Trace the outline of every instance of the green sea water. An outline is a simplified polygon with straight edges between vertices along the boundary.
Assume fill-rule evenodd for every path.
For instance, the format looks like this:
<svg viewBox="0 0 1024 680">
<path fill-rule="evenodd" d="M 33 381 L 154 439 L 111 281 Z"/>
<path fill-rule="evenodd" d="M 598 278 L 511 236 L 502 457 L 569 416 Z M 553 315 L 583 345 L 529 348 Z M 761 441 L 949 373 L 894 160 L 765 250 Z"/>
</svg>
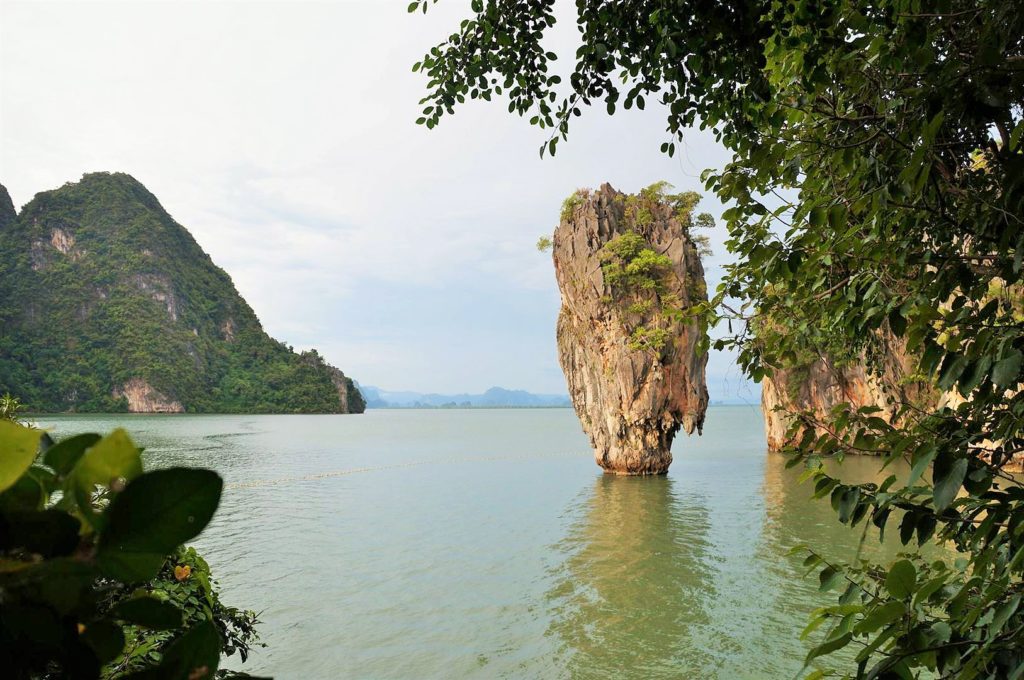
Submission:
<svg viewBox="0 0 1024 680">
<path fill-rule="evenodd" d="M 809 644 L 798 637 L 810 608 L 835 601 L 818 592 L 816 574 L 805 577 L 800 558 L 787 555 L 792 546 L 807 543 L 840 559 L 854 556 L 861 533 L 838 525 L 827 502 L 814 502 L 780 455 L 766 454 L 761 413 L 754 405 L 709 408 L 703 437 L 678 437 L 670 474 L 652 479 L 604 476 L 594 463 L 588 442 L 571 409 L 471 410 L 372 410 L 360 416 L 44 416 L 37 421 L 60 435 L 125 426 L 143 447 L 147 466 L 194 465 L 217 469 L 228 484 L 217 516 L 196 543 L 208 559 L 229 604 L 260 610 L 267 649 L 257 650 L 241 670 L 284 678 L 791 678 L 799 672 Z M 878 460 L 854 458 L 844 464 L 845 475 L 866 480 L 878 477 Z M 899 547 L 869 541 L 865 554 L 890 560 Z"/>
</svg>

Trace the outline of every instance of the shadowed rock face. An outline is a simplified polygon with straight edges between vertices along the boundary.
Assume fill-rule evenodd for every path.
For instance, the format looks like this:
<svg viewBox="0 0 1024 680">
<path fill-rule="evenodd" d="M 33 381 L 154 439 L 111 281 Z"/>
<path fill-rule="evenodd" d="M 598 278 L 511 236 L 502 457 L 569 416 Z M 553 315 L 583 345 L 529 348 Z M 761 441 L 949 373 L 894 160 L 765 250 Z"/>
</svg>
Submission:
<svg viewBox="0 0 1024 680">
<path fill-rule="evenodd" d="M 796 413 L 810 411 L 819 422 L 830 423 L 832 408 L 844 402 L 854 409 L 870 406 L 881 408 L 875 415 L 889 423 L 899 425 L 902 405 L 911 404 L 922 411 L 931 411 L 945 407 L 954 409 L 965 400 L 954 388 L 944 393 L 912 378 L 918 360 L 904 342 L 883 330 L 880 334 L 881 360 L 874 371 L 868 369 L 866 359 L 837 363 L 826 357 L 820 357 L 812 363 L 796 369 L 777 370 L 762 381 L 762 405 L 768 449 L 776 452 L 800 438 L 802 430 L 792 439 L 788 435 Z M 1017 454 L 1001 465 L 1005 471 L 1024 472 L 1024 454 Z M 976 443 L 983 448 L 996 445 L 990 439 Z M 826 431 L 821 428 L 815 428 L 818 436 Z"/>
<path fill-rule="evenodd" d="M 671 442 L 681 427 L 689 434 L 702 428 L 708 399 L 705 377 L 706 353 L 698 355 L 697 346 L 705 331 L 698 321 L 672 319 L 663 313 L 667 306 L 684 309 L 707 298 L 704 276 L 698 253 L 685 228 L 667 205 L 655 205 L 641 225 L 627 208 L 627 197 L 605 184 L 597 192 L 581 194 L 564 214 L 553 238 L 553 256 L 562 302 L 557 328 L 559 359 L 566 376 L 573 405 L 594 448 L 596 461 L 606 472 L 635 475 L 666 473 L 671 463 Z M 629 306 L 640 298 L 624 296 L 607 281 L 602 248 L 611 241 L 632 231 L 640 235 L 654 252 L 667 257 L 671 263 L 660 279 L 660 293 L 647 292 L 653 308 L 640 312 Z M 636 346 L 636 329 L 660 329 L 667 331 L 665 344 L 657 349 Z"/>
<path fill-rule="evenodd" d="M 839 404 L 848 403 L 854 409 L 874 405 L 882 409 L 876 415 L 887 422 L 894 422 L 902 406 L 908 402 L 927 408 L 936 404 L 938 395 L 921 383 L 911 379 L 917 359 L 907 350 L 905 341 L 895 338 L 891 333 L 880 331 L 879 339 L 882 357 L 875 371 L 868 371 L 866 359 L 837 362 L 828 357 L 821 357 L 801 367 L 775 371 L 762 381 L 762 408 L 765 419 L 765 430 L 769 450 L 778 451 L 791 441 L 787 436 L 795 412 L 812 411 L 818 421 L 829 422 L 832 409 Z M 825 431 L 818 429 L 819 436 Z"/>
</svg>

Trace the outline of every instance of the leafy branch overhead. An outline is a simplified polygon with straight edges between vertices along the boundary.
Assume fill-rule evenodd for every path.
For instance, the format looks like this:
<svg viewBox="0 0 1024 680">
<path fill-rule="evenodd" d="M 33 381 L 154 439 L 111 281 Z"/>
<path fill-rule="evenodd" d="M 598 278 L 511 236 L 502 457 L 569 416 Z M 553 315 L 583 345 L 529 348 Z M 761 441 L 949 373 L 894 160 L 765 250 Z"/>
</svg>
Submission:
<svg viewBox="0 0 1024 680">
<path fill-rule="evenodd" d="M 726 168 L 705 174 L 706 186 L 724 205 L 732 263 L 715 298 L 717 318 L 736 329 L 715 344 L 736 351 L 745 374 L 757 381 L 837 352 L 882 380 L 895 343 L 911 351 L 915 377 L 941 396 L 925 405 L 897 400 L 883 413 L 839 403 L 831 413 L 795 412 L 790 453 L 805 467 L 819 497 L 830 497 L 841 520 L 881 531 L 897 520 L 903 543 L 945 541 L 961 554 L 958 560 L 925 561 L 916 551 L 889 565 L 844 564 L 813 552 L 808 558 L 830 587 L 841 589 L 837 606 L 812 615 L 826 633 L 806 661 L 812 677 L 1024 677 L 1024 488 L 1003 468 L 1024 455 L 1024 328 L 1021 321 L 1024 250 L 1024 15 L 1011 0 L 909 0 L 800 2 L 649 0 L 627 3 L 599 0 L 575 4 L 580 43 L 572 68 L 555 74 L 556 55 L 542 47 L 554 21 L 553 0 L 475 1 L 473 14 L 413 67 L 428 78 L 421 123 L 432 128 L 467 100 L 506 97 L 509 109 L 545 131 L 544 151 L 554 153 L 575 118 L 596 105 L 611 113 L 658 100 L 667 124 L 663 151 L 672 156 L 684 131 L 693 125 L 710 130 L 733 156 Z M 880 467 L 905 460 L 913 478 L 874 484 L 844 484 L 819 463 L 854 453 L 878 455 Z"/>
</svg>

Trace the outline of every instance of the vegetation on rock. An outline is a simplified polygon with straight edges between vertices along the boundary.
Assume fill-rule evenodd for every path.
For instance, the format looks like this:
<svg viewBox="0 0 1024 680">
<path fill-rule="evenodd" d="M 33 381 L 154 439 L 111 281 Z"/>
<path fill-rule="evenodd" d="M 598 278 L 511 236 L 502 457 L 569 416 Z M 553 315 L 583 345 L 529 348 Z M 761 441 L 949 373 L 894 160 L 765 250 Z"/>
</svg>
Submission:
<svg viewBox="0 0 1024 680">
<path fill-rule="evenodd" d="M 0 392 L 9 390 L 40 411 L 123 411 L 133 407 L 130 400 L 143 400 L 161 410 L 201 412 L 362 412 L 362 399 L 352 381 L 325 362 L 315 351 L 299 354 L 268 336 L 229 278 L 141 184 L 126 174 L 86 174 L 80 182 L 38 194 L 17 216 L 0 204 L 0 249 L 5 265 L 0 271 Z"/>
<path fill-rule="evenodd" d="M 694 245 L 699 255 L 711 254 L 707 236 L 692 234 L 694 226 L 706 228 L 713 225 L 713 218 L 706 212 L 694 218 L 692 213 L 701 196 L 695 192 L 668 194 L 671 185 L 663 181 L 642 189 L 639 193 L 619 197 L 625 206 L 624 218 L 633 229 L 610 240 L 601 248 L 600 257 L 604 281 L 612 292 L 611 299 L 617 302 L 631 320 L 629 347 L 659 353 L 678 332 L 672 332 L 671 325 L 692 316 L 699 316 L 704 309 L 703 304 L 684 309 L 678 296 L 671 292 L 666 278 L 673 276 L 673 262 L 668 256 L 655 250 L 639 232 L 653 223 L 659 210 L 667 208 L 681 230 L 681 234 Z M 697 289 L 693 299 L 703 302 L 706 297 L 706 284 L 701 280 L 687 283 Z"/>
<path fill-rule="evenodd" d="M 697 123 L 712 130 L 734 157 L 724 170 L 706 174 L 706 185 L 727 206 L 728 250 L 736 257 L 714 302 L 735 332 L 716 344 L 737 349 L 742 367 L 755 380 L 799 364 L 800 357 L 838 347 L 851 357 L 863 356 L 876 374 L 882 328 L 908 344 L 920 358 L 914 375 L 938 390 L 959 392 L 959 405 L 902 406 L 898 419 L 879 418 L 874 408 L 837 404 L 827 418 L 799 413 L 803 434 L 791 448 L 794 464 L 806 464 L 817 497 L 829 497 L 842 522 L 880 534 L 894 522 L 909 553 L 890 564 L 845 563 L 813 551 L 806 565 L 820 571 L 822 590 L 839 592 L 837 604 L 812 613 L 817 643 L 805 660 L 811 677 L 1020 678 L 1024 670 L 1024 486 L 1001 467 L 1024 447 L 1024 333 L 1015 304 L 989 294 L 994 280 L 1011 289 L 1024 284 L 1024 12 L 1011 0 L 910 0 L 799 2 L 596 1 L 576 4 L 581 43 L 567 84 L 549 67 L 557 56 L 541 43 L 555 20 L 552 0 L 479 1 L 454 33 L 413 67 L 430 77 L 421 124 L 433 127 L 465 100 L 508 95 L 508 108 L 553 134 L 542 149 L 553 154 L 585 107 L 601 101 L 610 114 L 657 96 L 666 109 L 669 136 L 661 150 L 673 155 L 682 130 Z M 820 462 L 852 452 L 877 453 L 882 466 L 901 458 L 912 466 L 909 480 L 891 476 L 880 484 L 847 484 L 826 473 Z M 957 560 L 926 560 L 910 543 L 944 541 L 961 553 Z M 764 316 L 779 331 L 763 337 L 749 321 Z M 427 0 L 414 0 L 409 9 L 427 8 Z"/>
<path fill-rule="evenodd" d="M 587 197 L 555 230 L 552 255 L 562 300 L 556 333 L 560 359 L 573 403 L 594 448 L 597 463 L 608 472 L 633 475 L 664 474 L 672 462 L 671 445 L 679 428 L 691 433 L 702 427 L 708 399 L 705 377 L 708 337 L 703 311 L 708 299 L 700 256 L 676 210 L 666 201 L 626 196 L 606 184 L 593 192 L 575 194 Z"/>
</svg>

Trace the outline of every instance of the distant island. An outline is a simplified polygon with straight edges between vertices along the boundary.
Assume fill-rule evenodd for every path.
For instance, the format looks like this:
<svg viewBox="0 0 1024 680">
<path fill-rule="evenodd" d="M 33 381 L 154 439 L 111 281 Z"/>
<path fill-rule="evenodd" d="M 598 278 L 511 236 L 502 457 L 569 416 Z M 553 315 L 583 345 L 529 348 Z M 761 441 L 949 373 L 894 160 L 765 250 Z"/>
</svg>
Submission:
<svg viewBox="0 0 1024 680">
<path fill-rule="evenodd" d="M 360 385 L 358 387 L 365 399 L 367 408 L 553 408 L 567 408 L 572 406 L 568 395 L 535 394 L 522 390 L 511 390 L 500 387 L 493 387 L 480 394 L 470 394 L 466 393 L 454 394 L 423 393 L 408 391 L 388 391 L 377 387 Z"/>
<path fill-rule="evenodd" d="M 251 307 L 240 296 L 227 273 L 215 264 L 184 227 L 177 223 L 141 183 L 124 173 L 90 173 L 77 182 L 38 194 L 18 213 L 6 189 L 0 186 L 0 371 L 0 394 L 8 391 L 36 412 L 362 413 L 365 404 L 353 381 L 313 350 L 299 353 L 267 335 Z"/>
</svg>

